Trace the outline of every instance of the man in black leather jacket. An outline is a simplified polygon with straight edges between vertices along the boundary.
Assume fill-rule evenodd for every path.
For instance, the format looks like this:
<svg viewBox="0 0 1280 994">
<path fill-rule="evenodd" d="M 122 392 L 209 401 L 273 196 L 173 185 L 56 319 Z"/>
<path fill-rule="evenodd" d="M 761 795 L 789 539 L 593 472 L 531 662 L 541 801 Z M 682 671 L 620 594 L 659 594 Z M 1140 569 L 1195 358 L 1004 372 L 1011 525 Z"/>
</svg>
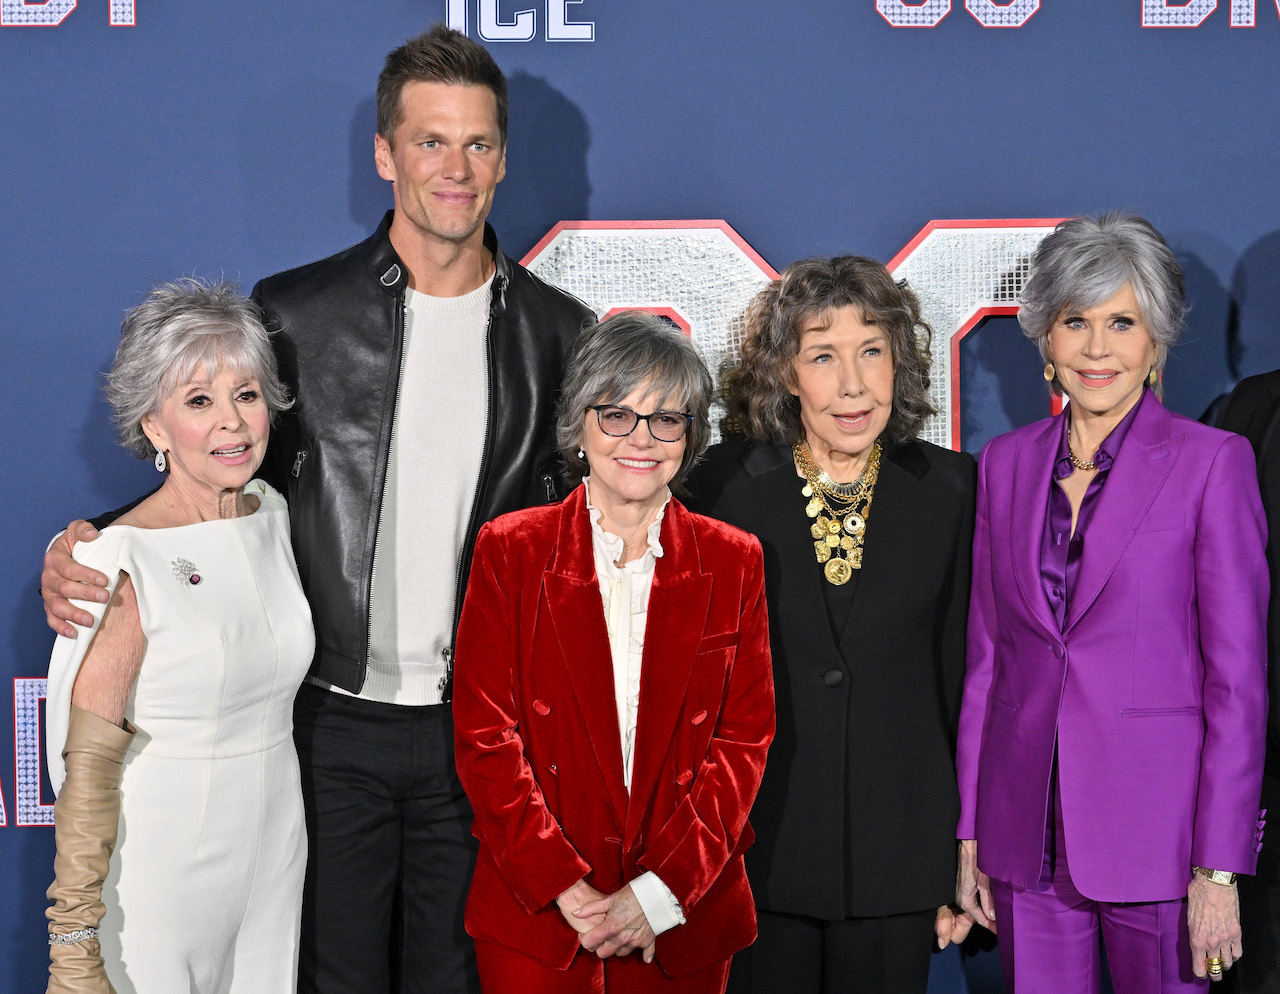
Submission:
<svg viewBox="0 0 1280 994">
<path fill-rule="evenodd" d="M 370 238 L 328 259 L 262 280 L 253 291 L 276 335 L 281 378 L 296 391 L 297 404 L 276 424 L 263 474 L 289 500 L 294 549 L 313 612 L 318 645 L 311 675 L 355 694 L 362 688 L 368 663 L 370 570 L 396 403 L 407 273 L 387 235 L 395 213 L 390 211 Z M 492 227 L 484 225 L 484 243 L 495 262 L 489 313 L 487 443 L 457 575 L 455 617 L 461 606 L 474 540 L 481 525 L 499 514 L 564 497 L 553 432 L 556 392 L 576 333 L 595 316 L 582 302 L 542 281 L 499 251 Z"/>
<path fill-rule="evenodd" d="M 272 469 L 290 500 L 294 548 L 317 628 L 317 658 L 295 706 L 295 731 L 307 800 L 312 854 L 304 900 L 300 991 L 460 991 L 477 989 L 471 943 L 463 930 L 462 907 L 474 857 L 469 806 L 453 771 L 449 686 L 453 636 L 478 527 L 498 514 L 560 497 L 553 431 L 555 397 L 574 337 L 593 315 L 582 303 L 536 278 L 501 253 L 485 218 L 505 168 L 506 82 L 486 51 L 457 32 L 439 28 L 391 54 L 378 86 L 379 124 L 374 156 L 381 176 L 393 182 L 395 206 L 371 238 L 330 258 L 262 281 L 254 291 L 278 337 L 283 379 L 295 387 L 297 402 L 273 438 Z M 431 631 L 413 631 L 415 604 L 403 592 L 424 568 L 437 620 Z M 470 367 L 436 368 L 443 335 L 474 342 Z M 439 431 L 415 430 L 412 414 L 441 393 L 452 397 Z M 479 448 L 478 475 L 444 485 L 471 493 L 442 493 L 437 478 Z M 447 298 L 482 298 L 473 321 L 437 326 L 448 315 Z M 398 588 L 398 610 L 374 597 L 375 585 Z M 411 666 L 427 674 L 412 694 Z M 410 642 L 406 658 L 398 658 L 397 642 Z M 461 412 L 461 422 L 449 428 L 444 418 Z M 404 537 L 415 530 L 426 534 L 420 543 Z"/>
<path fill-rule="evenodd" d="M 298 402 L 279 420 L 261 473 L 289 499 L 293 544 L 317 631 L 316 659 L 295 703 L 295 734 L 302 773 L 309 846 L 298 985 L 302 992 L 477 992 L 474 951 L 463 929 L 463 907 L 475 854 L 470 809 L 455 774 L 449 693 L 453 637 L 478 527 L 498 514 L 562 497 L 555 459 L 554 406 L 562 372 L 577 332 L 595 316 L 578 300 L 538 279 L 501 253 L 486 217 L 505 168 L 507 97 L 503 74 L 485 50 L 459 33 L 440 26 L 389 54 L 378 87 L 377 169 L 393 186 L 395 207 L 369 239 L 324 260 L 262 280 L 253 292 L 274 331 L 282 375 Z M 77 523 L 51 548 L 42 580 L 51 627 L 91 623 L 57 591 L 101 581 L 69 558 L 70 543 L 93 536 Z M 445 365 L 451 343 L 469 364 Z M 413 591 L 427 590 L 421 621 Z M 473 303 L 463 318 L 456 317 L 458 301 Z M 398 640 L 411 644 L 405 658 L 397 657 Z"/>
</svg>

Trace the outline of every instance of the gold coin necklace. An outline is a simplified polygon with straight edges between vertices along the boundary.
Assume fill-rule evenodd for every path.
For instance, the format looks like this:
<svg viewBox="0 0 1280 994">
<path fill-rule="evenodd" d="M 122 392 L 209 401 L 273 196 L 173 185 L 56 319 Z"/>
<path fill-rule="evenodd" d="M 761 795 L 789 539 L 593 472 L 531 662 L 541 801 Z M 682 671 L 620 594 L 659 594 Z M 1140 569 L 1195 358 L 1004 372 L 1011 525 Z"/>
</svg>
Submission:
<svg viewBox="0 0 1280 994">
<path fill-rule="evenodd" d="M 816 559 L 823 567 L 826 580 L 837 586 L 847 583 L 855 570 L 862 567 L 863 542 L 879 468 L 882 448 L 880 442 L 876 441 L 862 473 L 857 480 L 849 484 L 836 484 L 814 461 L 808 443 L 802 440 L 793 446 L 793 455 L 797 466 L 807 481 L 801 492 L 808 500 L 805 513 L 814 520 L 810 530 L 813 538 Z"/>
</svg>

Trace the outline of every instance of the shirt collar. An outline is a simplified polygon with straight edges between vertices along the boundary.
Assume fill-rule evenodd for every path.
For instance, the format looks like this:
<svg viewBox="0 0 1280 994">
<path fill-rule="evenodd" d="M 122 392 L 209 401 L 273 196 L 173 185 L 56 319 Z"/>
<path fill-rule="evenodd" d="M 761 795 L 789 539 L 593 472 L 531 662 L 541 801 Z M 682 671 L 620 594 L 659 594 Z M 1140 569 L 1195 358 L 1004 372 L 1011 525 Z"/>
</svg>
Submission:
<svg viewBox="0 0 1280 994">
<path fill-rule="evenodd" d="M 604 556 L 597 556 L 598 564 L 610 570 L 611 575 L 624 569 L 633 572 L 647 572 L 653 569 L 657 559 L 665 554 L 659 538 L 666 508 L 671 498 L 671 491 L 667 490 L 666 496 L 653 521 L 647 529 L 647 549 L 641 557 L 619 568 L 616 563 L 623 553 L 625 544 L 622 538 L 604 530 L 599 524 L 603 513 L 590 502 L 589 476 L 583 479 L 587 507 L 590 515 L 593 545 Z"/>
<path fill-rule="evenodd" d="M 1093 460 L 1099 474 L 1109 471 L 1128 433 L 1145 398 L 1147 388 L 1144 386 L 1142 395 L 1120 422 L 1104 440 L 1098 448 Z M 1062 413 L 1063 426 L 1060 435 L 1059 453 L 1054 465 L 1054 478 L 1060 480 L 1069 477 L 1074 470 L 1067 435 L 1070 413 L 1068 405 Z"/>
</svg>

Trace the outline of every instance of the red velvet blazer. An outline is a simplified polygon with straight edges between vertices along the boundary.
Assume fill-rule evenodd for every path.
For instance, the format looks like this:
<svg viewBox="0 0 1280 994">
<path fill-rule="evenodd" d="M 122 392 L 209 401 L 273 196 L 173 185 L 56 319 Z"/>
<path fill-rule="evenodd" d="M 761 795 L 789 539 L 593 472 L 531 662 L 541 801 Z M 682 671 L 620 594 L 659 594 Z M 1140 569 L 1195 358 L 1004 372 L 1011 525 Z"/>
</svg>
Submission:
<svg viewBox="0 0 1280 994">
<path fill-rule="evenodd" d="M 757 923 L 742 856 L 754 837 L 746 818 L 759 786 L 775 721 L 761 550 L 757 539 L 729 525 L 691 513 L 673 499 L 666 508 L 648 611 L 630 796 L 625 787 L 610 652 L 584 491 L 580 486 L 563 503 L 504 514 L 480 530 L 458 632 L 454 702 L 457 768 L 475 812 L 474 832 L 481 846 L 464 918 L 469 935 L 503 944 L 553 968 L 566 969 L 579 949 L 577 936 L 555 908 L 555 897 L 581 878 L 608 895 L 647 870 L 656 873 L 679 900 L 687 921 L 657 938 L 656 962 L 672 976 L 727 958 L 754 940 Z"/>
</svg>

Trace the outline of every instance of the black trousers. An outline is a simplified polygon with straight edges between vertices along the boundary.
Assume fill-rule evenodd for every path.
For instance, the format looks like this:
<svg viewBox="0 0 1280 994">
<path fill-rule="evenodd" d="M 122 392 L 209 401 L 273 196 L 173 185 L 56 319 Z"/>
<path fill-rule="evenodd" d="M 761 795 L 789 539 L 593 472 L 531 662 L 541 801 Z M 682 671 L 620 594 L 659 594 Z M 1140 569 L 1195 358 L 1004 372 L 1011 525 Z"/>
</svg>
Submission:
<svg viewBox="0 0 1280 994">
<path fill-rule="evenodd" d="M 301 766 L 309 848 L 303 905 L 298 991 L 320 994 L 476 994 L 479 990 L 473 946 L 463 927 L 464 904 L 477 849 L 470 832 L 473 815 L 455 772 L 450 705 L 408 707 L 363 701 L 304 684 L 294 704 L 295 736 Z"/>
<path fill-rule="evenodd" d="M 758 910 L 759 936 L 754 944 L 734 956 L 728 989 L 731 994 L 926 994 L 934 940 L 934 910 L 889 916 L 832 921 Z"/>
</svg>

